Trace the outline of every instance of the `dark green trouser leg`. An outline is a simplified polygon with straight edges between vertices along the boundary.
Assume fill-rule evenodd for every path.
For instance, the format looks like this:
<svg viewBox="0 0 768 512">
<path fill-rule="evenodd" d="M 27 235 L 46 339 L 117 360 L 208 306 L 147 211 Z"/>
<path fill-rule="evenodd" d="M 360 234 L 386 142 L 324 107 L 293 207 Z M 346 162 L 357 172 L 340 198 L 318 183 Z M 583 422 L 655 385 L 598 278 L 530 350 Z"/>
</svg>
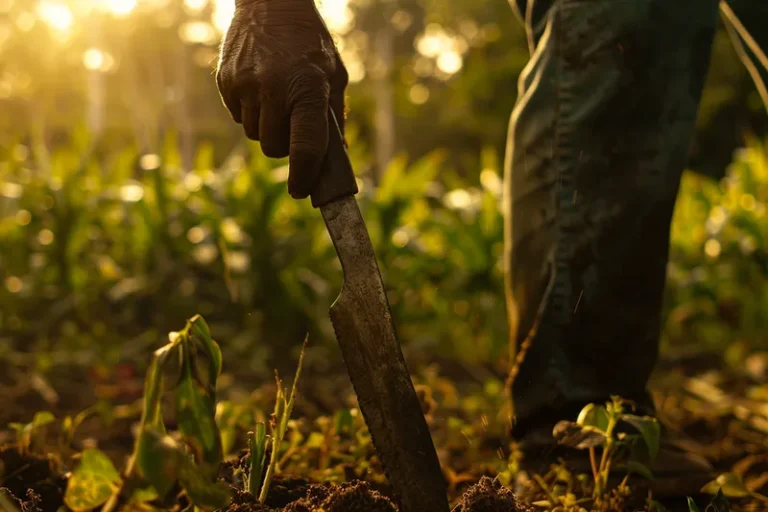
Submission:
<svg viewBox="0 0 768 512">
<path fill-rule="evenodd" d="M 588 401 L 603 401 L 613 393 L 641 401 L 647 398 L 645 387 L 657 358 L 661 305 L 668 255 L 670 221 L 703 86 L 718 15 L 717 0 L 550 0 L 546 9 L 534 8 L 530 20 L 535 51 L 519 82 L 519 101 L 512 115 L 506 164 L 506 273 L 512 340 L 517 360 L 510 375 L 510 387 L 519 433 L 529 420 L 573 414 Z"/>
</svg>

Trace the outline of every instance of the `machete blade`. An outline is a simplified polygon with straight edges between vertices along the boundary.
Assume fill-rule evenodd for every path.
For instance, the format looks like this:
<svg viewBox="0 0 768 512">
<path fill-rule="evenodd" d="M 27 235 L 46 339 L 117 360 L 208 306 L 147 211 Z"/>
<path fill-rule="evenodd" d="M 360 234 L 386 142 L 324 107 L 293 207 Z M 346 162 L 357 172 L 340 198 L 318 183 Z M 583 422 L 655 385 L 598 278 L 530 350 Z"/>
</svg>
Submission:
<svg viewBox="0 0 768 512">
<path fill-rule="evenodd" d="M 324 174 L 312 195 L 313 206 L 319 207 L 342 266 L 344 277 L 341 293 L 330 309 L 330 316 L 358 402 L 383 467 L 394 490 L 400 498 L 403 512 L 447 512 L 449 508 L 446 493 L 446 484 L 426 421 L 401 350 L 381 276 L 369 235 L 354 195 L 358 191 L 354 176 L 333 112 L 329 114 L 330 142 L 323 170 Z"/>
</svg>

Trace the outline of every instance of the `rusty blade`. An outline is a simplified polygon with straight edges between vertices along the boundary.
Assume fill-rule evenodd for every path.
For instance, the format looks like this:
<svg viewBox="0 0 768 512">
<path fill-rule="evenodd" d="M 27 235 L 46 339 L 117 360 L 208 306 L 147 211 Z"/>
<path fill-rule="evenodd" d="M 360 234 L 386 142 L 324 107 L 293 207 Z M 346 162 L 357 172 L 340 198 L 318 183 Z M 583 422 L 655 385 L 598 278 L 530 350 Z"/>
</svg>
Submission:
<svg viewBox="0 0 768 512">
<path fill-rule="evenodd" d="M 390 307 L 368 232 L 354 196 L 350 195 L 319 207 L 343 268 L 344 280 L 340 295 L 330 309 L 330 316 L 359 404 L 378 454 L 394 490 L 400 497 L 403 512 L 444 512 L 448 510 L 446 484 L 426 421 L 404 360 L 393 322 Z"/>
</svg>

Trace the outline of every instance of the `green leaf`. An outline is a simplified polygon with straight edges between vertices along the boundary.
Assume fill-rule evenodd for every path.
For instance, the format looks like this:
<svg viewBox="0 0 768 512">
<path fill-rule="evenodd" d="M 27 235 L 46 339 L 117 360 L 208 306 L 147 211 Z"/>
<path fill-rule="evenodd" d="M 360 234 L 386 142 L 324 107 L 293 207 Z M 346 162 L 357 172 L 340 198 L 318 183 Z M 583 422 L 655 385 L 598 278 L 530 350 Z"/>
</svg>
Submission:
<svg viewBox="0 0 768 512">
<path fill-rule="evenodd" d="M 582 409 L 577 419 L 577 423 L 582 426 L 592 426 L 606 433 L 609 423 L 609 416 L 605 406 L 590 403 Z"/>
<path fill-rule="evenodd" d="M 255 496 L 258 496 L 258 492 L 261 484 L 266 453 L 267 440 L 266 431 L 266 425 L 262 422 L 257 422 L 255 432 L 249 432 L 250 461 L 249 484 L 249 492 Z"/>
<path fill-rule="evenodd" d="M 210 475 L 201 471 L 179 444 L 174 441 L 171 437 L 152 430 L 144 430 L 140 436 L 140 450 L 137 459 L 137 467 L 144 480 L 153 486 L 162 500 L 178 481 L 186 491 L 190 499 L 196 506 L 211 509 L 225 507 L 230 497 L 229 489 L 226 484 L 211 482 Z"/>
<path fill-rule="evenodd" d="M 213 509 L 225 508 L 228 504 L 232 496 L 231 491 L 229 486 L 223 482 L 212 483 L 206 476 L 199 471 L 188 457 L 182 456 L 179 471 L 179 480 L 193 504 L 200 508 Z"/>
<path fill-rule="evenodd" d="M 163 377 L 162 371 L 166 361 L 172 351 L 179 346 L 175 344 L 168 344 L 155 351 L 154 356 L 145 377 L 143 407 L 141 424 L 144 426 L 151 426 L 160 429 L 164 432 L 164 428 L 160 411 L 160 404 L 162 391 Z"/>
<path fill-rule="evenodd" d="M 655 460 L 658 455 L 660 449 L 661 435 L 661 427 L 658 421 L 654 418 L 650 416 L 640 416 L 625 414 L 621 416 L 621 420 L 628 423 L 639 431 L 648 449 L 651 461 Z"/>
<path fill-rule="evenodd" d="M 338 435 L 338 434 L 347 430 L 351 430 L 353 423 L 353 418 L 350 409 L 345 408 L 338 411 L 335 416 L 334 421 L 334 433 Z"/>
<path fill-rule="evenodd" d="M 176 411 L 178 427 L 188 445 L 192 448 L 196 462 L 204 467 L 204 471 L 212 476 L 216 472 L 223 457 L 223 449 L 220 435 L 215 420 L 215 406 L 203 387 L 189 378 L 185 378 L 180 382 L 175 391 Z"/>
<path fill-rule="evenodd" d="M 553 435 L 558 444 L 560 444 L 578 449 L 587 449 L 604 445 L 607 439 L 605 432 L 593 426 L 582 426 L 575 422 L 563 420 L 557 423 L 553 430 Z"/>
<path fill-rule="evenodd" d="M 28 426 L 33 429 L 42 427 L 55 421 L 55 416 L 51 412 L 45 411 L 40 411 L 35 414 L 32 421 Z"/>
<path fill-rule="evenodd" d="M 86 449 L 82 454 L 80 461 L 68 481 L 64 499 L 66 505 L 75 512 L 91 510 L 105 503 L 118 487 L 121 481 L 120 475 L 108 457 L 98 449 Z"/>
<path fill-rule="evenodd" d="M 749 496 L 749 491 L 745 486 L 741 476 L 735 473 L 725 473 L 720 475 L 713 481 L 708 483 L 702 488 L 702 492 L 718 495 L 723 494 L 728 497 L 740 498 Z"/>
<path fill-rule="evenodd" d="M 648 509 L 649 512 L 669 512 L 667 508 L 661 503 L 657 501 L 652 499 L 648 499 L 647 501 Z"/>
<path fill-rule="evenodd" d="M 173 439 L 162 432 L 146 426 L 140 433 L 137 441 L 136 460 L 136 467 L 141 477 L 154 488 L 161 501 L 170 492 L 178 478 L 178 454 L 180 450 Z"/>
<path fill-rule="evenodd" d="M 134 490 L 129 500 L 129 502 L 141 504 L 149 502 L 158 499 L 158 495 L 156 491 L 152 486 L 147 486 L 149 487 L 139 488 Z"/>
<path fill-rule="evenodd" d="M 626 468 L 629 473 L 634 473 L 640 475 L 649 480 L 654 480 L 654 476 L 650 468 L 643 464 L 635 460 L 630 460 L 625 463 Z"/>
<path fill-rule="evenodd" d="M 706 509 L 705 512 L 731 512 L 731 508 L 729 503 L 722 490 L 719 490 Z"/>
<path fill-rule="evenodd" d="M 693 499 L 690 497 L 688 497 L 687 500 L 689 511 L 690 512 L 700 512 L 700 510 Z"/>
<path fill-rule="evenodd" d="M 199 340 L 203 345 L 211 361 L 210 372 L 210 386 L 215 391 L 217 379 L 221 373 L 223 364 L 223 358 L 221 350 L 218 344 L 212 339 L 209 327 L 201 315 L 196 315 L 190 320 L 192 324 L 192 332 Z"/>
</svg>

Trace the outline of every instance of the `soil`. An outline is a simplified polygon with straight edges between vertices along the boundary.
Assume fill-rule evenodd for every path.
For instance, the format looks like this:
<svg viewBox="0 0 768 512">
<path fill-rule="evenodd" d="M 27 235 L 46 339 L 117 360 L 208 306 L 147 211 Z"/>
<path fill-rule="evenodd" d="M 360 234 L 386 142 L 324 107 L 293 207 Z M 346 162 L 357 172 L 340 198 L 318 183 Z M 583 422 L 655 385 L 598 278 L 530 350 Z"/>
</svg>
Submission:
<svg viewBox="0 0 768 512">
<path fill-rule="evenodd" d="M 482 477 L 480 481 L 468 489 L 463 495 L 459 504 L 454 508 L 452 512 L 529 512 L 533 510 L 527 507 L 517 500 L 512 491 L 503 486 L 497 481 L 486 476 Z"/>
<path fill-rule="evenodd" d="M 22 512 L 39 512 L 56 511 L 63 503 L 64 490 L 66 486 L 66 479 L 58 473 L 56 461 L 52 458 L 46 458 L 35 455 L 21 455 L 15 446 L 0 447 L 0 479 L 2 491 L 13 496 Z"/>
<path fill-rule="evenodd" d="M 231 504 L 220 512 L 396 512 L 398 508 L 390 499 L 375 489 L 368 482 L 357 480 L 337 485 L 312 483 L 305 479 L 297 478 L 276 478 L 271 487 L 266 503 L 262 504 L 250 494 L 236 489 Z M 57 462 L 53 459 L 32 455 L 21 455 L 13 445 L 0 448 L 0 463 L 3 491 L 14 500 L 22 512 L 56 512 L 63 504 L 63 497 L 66 486 L 66 477 L 60 474 Z M 466 490 L 459 504 L 454 508 L 452 512 L 527 512 L 531 510 L 519 502 L 511 491 L 489 477 L 483 477 L 478 483 Z"/>
</svg>

